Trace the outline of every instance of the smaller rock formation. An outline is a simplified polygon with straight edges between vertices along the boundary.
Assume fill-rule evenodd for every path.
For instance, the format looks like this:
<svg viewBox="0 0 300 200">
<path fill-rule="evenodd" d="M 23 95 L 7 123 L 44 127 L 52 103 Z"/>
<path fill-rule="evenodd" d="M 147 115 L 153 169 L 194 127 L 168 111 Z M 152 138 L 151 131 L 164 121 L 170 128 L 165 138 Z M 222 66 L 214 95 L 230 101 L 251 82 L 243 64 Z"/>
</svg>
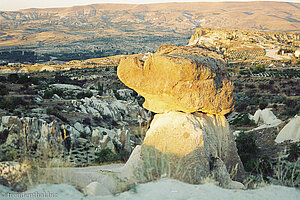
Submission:
<svg viewBox="0 0 300 200">
<path fill-rule="evenodd" d="M 255 123 L 259 125 L 258 127 L 253 129 L 254 130 L 247 131 L 249 132 L 253 131 L 267 128 L 278 127 L 282 122 L 281 120 L 277 118 L 271 110 L 271 108 L 266 108 L 262 110 L 260 109 L 259 109 L 255 112 L 254 116 L 250 115 L 249 118 L 255 121 Z"/>
<path fill-rule="evenodd" d="M 263 110 L 258 109 L 255 113 L 253 117 L 253 119 L 257 125 L 260 121 L 261 122 L 264 124 L 271 125 L 280 124 L 282 121 L 275 116 L 271 110 L 271 108 L 267 108 Z"/>
<path fill-rule="evenodd" d="M 300 142 L 300 116 L 296 116 L 290 120 L 288 124 L 285 125 L 281 131 L 280 131 L 275 140 L 276 143 L 281 143 L 285 141 L 296 142 Z"/>
</svg>

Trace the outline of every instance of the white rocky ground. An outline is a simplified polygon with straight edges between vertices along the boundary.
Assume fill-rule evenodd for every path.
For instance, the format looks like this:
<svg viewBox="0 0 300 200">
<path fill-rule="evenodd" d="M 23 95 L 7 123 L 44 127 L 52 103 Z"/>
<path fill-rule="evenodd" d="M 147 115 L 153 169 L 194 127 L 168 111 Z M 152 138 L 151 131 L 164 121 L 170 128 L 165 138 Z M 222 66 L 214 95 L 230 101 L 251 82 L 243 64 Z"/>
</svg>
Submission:
<svg viewBox="0 0 300 200">
<path fill-rule="evenodd" d="M 161 179 L 161 180 L 144 184 L 137 185 L 137 186 L 129 191 L 113 196 L 112 195 L 100 196 L 85 196 L 72 186 L 64 184 L 56 185 L 40 185 L 26 192 L 26 195 L 42 195 L 44 194 L 53 196 L 49 198 L 36 198 L 39 199 L 48 199 L 67 200 L 71 199 L 76 200 L 82 199 L 91 200 L 102 200 L 115 199 L 132 200 L 136 199 L 151 200 L 180 200 L 178 199 L 193 200 L 199 199 L 206 200 L 212 200 L 210 199 L 219 200 L 250 200 L 248 199 L 257 200 L 280 200 L 285 199 L 292 200 L 296 200 L 300 199 L 300 193 L 298 189 L 272 185 L 253 190 L 231 190 L 220 188 L 212 183 L 208 183 L 201 185 L 193 185 L 184 183 L 171 179 Z M 4 186 L 0 186 L 0 197 L 2 200 L 6 200 L 14 198 L 21 199 L 34 199 L 31 197 L 24 197 L 18 198 L 17 194 L 13 192 Z"/>
</svg>

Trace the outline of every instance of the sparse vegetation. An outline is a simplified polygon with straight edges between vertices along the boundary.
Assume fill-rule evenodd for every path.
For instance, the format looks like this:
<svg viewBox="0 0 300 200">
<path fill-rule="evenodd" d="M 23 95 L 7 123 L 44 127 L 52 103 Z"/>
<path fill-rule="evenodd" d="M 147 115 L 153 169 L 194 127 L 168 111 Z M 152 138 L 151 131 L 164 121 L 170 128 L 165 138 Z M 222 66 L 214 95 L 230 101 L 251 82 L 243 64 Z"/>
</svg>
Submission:
<svg viewBox="0 0 300 200">
<path fill-rule="evenodd" d="M 259 184 L 268 182 L 275 183 L 287 186 L 296 187 L 300 187 L 300 158 L 299 160 L 300 151 L 299 145 L 295 144 L 291 145 L 289 152 L 289 156 L 286 158 L 281 158 L 280 156 L 278 160 L 272 161 L 270 157 L 264 155 L 260 157 L 258 154 L 259 150 L 255 142 L 253 133 L 247 133 L 241 132 L 236 139 L 237 149 L 238 147 L 238 152 L 243 163 L 246 171 L 250 173 L 248 177 L 245 182 L 248 188 L 253 188 L 255 184 Z"/>
</svg>

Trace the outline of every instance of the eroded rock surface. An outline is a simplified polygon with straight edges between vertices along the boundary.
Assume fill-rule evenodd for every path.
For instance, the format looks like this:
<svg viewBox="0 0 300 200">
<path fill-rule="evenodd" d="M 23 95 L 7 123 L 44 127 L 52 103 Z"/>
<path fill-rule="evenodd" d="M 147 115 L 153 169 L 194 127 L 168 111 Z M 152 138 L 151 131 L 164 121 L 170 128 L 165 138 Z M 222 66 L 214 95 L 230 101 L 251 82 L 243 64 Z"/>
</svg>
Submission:
<svg viewBox="0 0 300 200">
<path fill-rule="evenodd" d="M 209 115 L 198 113 L 191 114 L 179 112 L 171 112 L 163 114 L 157 114 L 154 118 L 144 140 L 144 145 L 153 147 L 160 152 L 166 154 L 170 154 L 185 158 L 190 157 L 196 153 L 198 155 L 196 160 L 201 161 L 200 166 L 204 167 L 206 171 L 210 172 L 208 163 L 214 166 L 214 160 L 218 160 L 219 162 L 224 163 L 228 171 L 231 172 L 236 169 L 236 175 L 241 176 L 244 170 L 242 164 L 238 155 L 236 146 L 232 134 L 229 129 L 229 126 L 224 116 Z"/>
<path fill-rule="evenodd" d="M 188 113 L 192 113 L 198 111 L 211 114 L 218 114 L 223 115 L 230 112 L 234 109 L 233 103 L 233 84 L 228 78 L 225 71 L 225 64 L 222 60 L 220 55 L 202 48 L 194 47 L 180 47 L 169 45 L 162 45 L 154 55 L 150 57 L 144 62 L 136 58 L 128 58 L 121 61 L 118 70 L 118 76 L 123 83 L 136 91 L 145 98 L 145 103 L 142 105 L 147 109 L 156 113 L 164 113 L 170 111 L 182 111 Z"/>
</svg>

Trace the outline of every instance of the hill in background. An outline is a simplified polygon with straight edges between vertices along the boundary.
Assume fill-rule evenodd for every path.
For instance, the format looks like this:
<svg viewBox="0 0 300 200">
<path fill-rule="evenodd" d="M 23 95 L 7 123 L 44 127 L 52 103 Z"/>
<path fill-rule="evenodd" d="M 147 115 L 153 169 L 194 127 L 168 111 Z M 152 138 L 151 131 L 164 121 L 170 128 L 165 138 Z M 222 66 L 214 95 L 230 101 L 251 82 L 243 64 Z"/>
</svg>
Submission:
<svg viewBox="0 0 300 200">
<path fill-rule="evenodd" d="M 98 4 L 65 8 L 31 9 L 16 11 L 0 12 L 0 46 L 2 51 L 21 50 L 33 50 L 40 58 L 36 61 L 59 60 L 86 59 L 94 57 L 102 57 L 111 55 L 153 52 L 162 44 L 168 43 L 184 45 L 196 28 L 203 27 L 245 29 L 276 31 L 300 31 L 300 3 L 276 2 L 202 2 L 200 3 L 171 3 L 138 5 L 130 4 Z"/>
</svg>

